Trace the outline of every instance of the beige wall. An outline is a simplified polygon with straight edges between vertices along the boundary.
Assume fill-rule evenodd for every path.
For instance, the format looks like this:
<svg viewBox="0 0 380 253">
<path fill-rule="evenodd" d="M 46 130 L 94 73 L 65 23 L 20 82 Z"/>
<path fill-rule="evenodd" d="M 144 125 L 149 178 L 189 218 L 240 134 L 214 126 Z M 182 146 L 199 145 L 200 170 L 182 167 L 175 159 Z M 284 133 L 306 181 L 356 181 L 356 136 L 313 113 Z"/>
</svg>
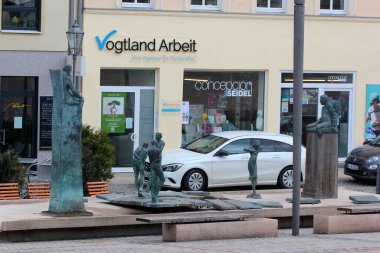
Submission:
<svg viewBox="0 0 380 253">
<path fill-rule="evenodd" d="M 69 0 L 42 0 L 41 21 L 41 32 L 32 34 L 19 32 L 20 33 L 12 33 L 4 31 L 0 31 L 0 50 L 19 50 L 42 51 L 67 51 L 67 45 L 66 32 L 68 28 L 68 10 Z"/>
<path fill-rule="evenodd" d="M 364 1 L 358 0 L 351 0 L 352 4 L 354 5 L 355 11 L 355 15 L 358 16 L 376 17 L 380 17 L 380 1 L 376 0 L 368 0 Z"/>
<path fill-rule="evenodd" d="M 157 70 L 156 93 L 156 112 L 158 112 L 158 131 L 162 131 L 169 147 L 179 147 L 181 140 L 181 117 L 162 115 L 159 111 L 159 102 L 163 100 L 182 100 L 183 70 L 267 70 L 267 85 L 265 101 L 265 131 L 279 132 L 280 88 L 280 71 L 293 70 L 293 18 L 289 16 L 277 16 L 263 15 L 257 16 L 235 15 L 231 16 L 188 13 L 146 12 L 100 12 L 88 10 L 85 14 L 85 31 L 84 52 L 87 58 L 87 74 L 84 79 L 83 93 L 86 98 L 83 116 L 85 122 L 96 126 L 100 125 L 100 110 L 99 71 L 101 67 L 116 68 L 148 68 Z M 339 18 L 335 17 L 325 18 L 315 16 L 306 18 L 305 31 L 305 71 L 311 72 L 346 71 L 356 73 L 354 115 L 357 120 L 353 126 L 353 145 L 357 147 L 363 140 L 365 110 L 365 85 L 371 83 L 380 83 L 380 73 L 377 68 L 380 64 L 380 44 L 375 42 L 380 40 L 380 33 L 373 33 L 379 28 L 380 20 Z M 148 38 L 169 38 L 196 39 L 199 51 L 192 55 L 196 58 L 194 62 L 137 62 L 131 60 L 131 55 L 165 55 L 165 53 L 151 52 L 125 52 L 120 54 L 98 50 L 94 37 L 98 35 L 103 36 L 113 29 L 118 29 L 121 37 Z M 103 22 L 97 22 L 100 18 Z"/>
<path fill-rule="evenodd" d="M 347 6 L 347 16 L 370 17 L 380 17 L 380 0 L 346 0 Z M 256 12 L 257 0 L 221 0 L 221 13 L 248 13 L 255 14 Z M 191 0 L 152 0 L 152 9 L 156 10 L 179 11 L 189 11 Z M 121 8 L 122 4 L 122 0 L 85 0 L 85 8 L 100 8 L 104 9 L 111 8 Z M 305 15 L 320 15 L 320 0 L 305 0 Z M 284 14 L 292 15 L 294 11 L 294 0 L 285 0 Z M 275 15 L 282 15 L 280 12 Z"/>
</svg>

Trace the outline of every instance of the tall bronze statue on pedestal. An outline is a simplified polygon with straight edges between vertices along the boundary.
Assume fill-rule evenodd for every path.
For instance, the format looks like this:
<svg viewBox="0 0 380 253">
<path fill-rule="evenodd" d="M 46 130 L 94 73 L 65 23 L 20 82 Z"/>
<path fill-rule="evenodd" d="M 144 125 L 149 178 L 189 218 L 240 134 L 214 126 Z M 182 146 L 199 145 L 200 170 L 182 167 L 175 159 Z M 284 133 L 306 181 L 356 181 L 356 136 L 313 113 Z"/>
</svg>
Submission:
<svg viewBox="0 0 380 253">
<path fill-rule="evenodd" d="M 338 135 L 339 131 L 338 126 L 338 122 L 340 115 L 340 103 L 323 94 L 320 98 L 320 103 L 323 105 L 321 118 L 317 122 L 307 125 L 306 129 L 307 133 L 306 173 L 305 178 L 305 183 L 302 194 L 303 197 L 324 198 L 336 198 L 338 194 L 337 186 L 338 151 Z"/>
<path fill-rule="evenodd" d="M 83 197 L 83 182 L 81 162 L 81 138 L 83 98 L 73 86 L 71 74 L 72 70 L 71 66 L 67 65 L 61 70 L 50 70 L 51 79 L 53 88 L 53 108 L 52 131 L 52 164 L 51 191 L 49 207 L 49 213 L 58 214 L 76 214 L 85 213 Z"/>
</svg>

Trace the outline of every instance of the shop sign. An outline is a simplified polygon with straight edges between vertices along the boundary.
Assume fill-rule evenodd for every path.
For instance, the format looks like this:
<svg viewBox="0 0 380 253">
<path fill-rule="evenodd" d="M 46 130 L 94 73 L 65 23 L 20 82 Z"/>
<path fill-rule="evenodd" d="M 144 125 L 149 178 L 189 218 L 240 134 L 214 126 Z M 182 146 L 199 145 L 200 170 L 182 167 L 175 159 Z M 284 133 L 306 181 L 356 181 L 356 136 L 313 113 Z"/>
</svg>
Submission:
<svg viewBox="0 0 380 253">
<path fill-rule="evenodd" d="M 205 80 L 201 81 L 196 81 L 194 85 L 195 89 L 198 91 L 223 91 L 225 96 L 230 97 L 251 97 L 252 95 L 252 85 L 253 85 L 251 81 L 208 81 Z"/>
<path fill-rule="evenodd" d="M 125 133 L 126 124 L 125 115 L 125 111 L 124 111 L 126 99 L 126 94 L 123 92 L 102 92 L 102 105 L 101 124 L 101 128 L 102 132 L 107 133 Z"/>
<path fill-rule="evenodd" d="M 113 51 L 118 54 L 128 51 L 156 52 L 197 52 L 197 44 L 195 40 L 191 39 L 186 40 L 153 38 L 149 40 L 140 40 L 129 38 L 123 38 L 114 40 L 110 39 L 119 31 L 115 30 L 111 30 L 107 35 L 103 37 L 103 39 L 99 36 L 95 37 L 100 51 L 105 50 Z"/>
<path fill-rule="evenodd" d="M 175 114 L 179 114 L 181 111 L 181 105 L 182 105 L 180 101 L 166 100 L 162 100 L 161 103 L 161 111 L 162 113 Z"/>
</svg>

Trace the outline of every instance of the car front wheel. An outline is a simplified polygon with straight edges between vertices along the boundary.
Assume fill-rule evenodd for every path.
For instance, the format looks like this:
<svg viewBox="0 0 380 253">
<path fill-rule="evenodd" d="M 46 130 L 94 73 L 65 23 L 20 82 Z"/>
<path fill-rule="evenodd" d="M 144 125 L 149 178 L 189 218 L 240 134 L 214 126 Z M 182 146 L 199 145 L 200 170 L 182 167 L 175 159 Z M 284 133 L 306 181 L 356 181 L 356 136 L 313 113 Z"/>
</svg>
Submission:
<svg viewBox="0 0 380 253">
<path fill-rule="evenodd" d="M 293 187 L 293 167 L 290 166 L 283 169 L 280 173 L 278 179 L 278 186 L 281 188 L 288 189 Z"/>
<path fill-rule="evenodd" d="M 183 179 L 182 183 L 182 187 L 184 190 L 191 191 L 202 191 L 206 189 L 207 185 L 207 178 L 204 172 L 198 169 L 193 169 L 186 173 Z"/>
</svg>

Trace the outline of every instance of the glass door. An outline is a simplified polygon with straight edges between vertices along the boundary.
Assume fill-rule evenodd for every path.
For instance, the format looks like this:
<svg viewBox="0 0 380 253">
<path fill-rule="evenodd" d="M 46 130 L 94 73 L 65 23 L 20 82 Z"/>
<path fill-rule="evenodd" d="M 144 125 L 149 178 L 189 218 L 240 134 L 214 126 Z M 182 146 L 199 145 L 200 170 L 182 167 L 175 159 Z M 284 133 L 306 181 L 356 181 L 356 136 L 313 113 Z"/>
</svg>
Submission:
<svg viewBox="0 0 380 253">
<path fill-rule="evenodd" d="M 103 87 L 101 94 L 102 102 L 101 127 L 102 131 L 108 134 L 111 143 L 115 146 L 116 162 L 113 168 L 113 172 L 127 172 L 132 171 L 132 160 L 134 150 L 144 142 L 149 144 L 153 137 L 154 127 L 154 90 L 132 87 Z"/>
<path fill-rule="evenodd" d="M 349 146 L 350 126 L 350 114 L 351 94 L 351 90 L 347 89 L 348 90 L 324 90 L 324 94 L 330 97 L 334 100 L 340 101 L 340 116 L 338 128 L 339 129 L 339 133 L 338 142 L 339 140 L 338 149 L 338 156 L 341 158 L 345 158 L 350 150 Z"/>
<path fill-rule="evenodd" d="M 303 91 L 302 116 L 302 145 L 306 146 L 306 126 L 311 123 L 317 121 L 318 111 L 318 89 L 314 88 L 304 88 Z M 280 133 L 289 135 L 293 135 L 293 88 L 281 88 L 281 105 L 280 128 Z"/>
<path fill-rule="evenodd" d="M 101 127 L 102 131 L 108 134 L 111 142 L 115 147 L 116 160 L 115 167 L 132 167 L 132 159 L 133 151 L 138 143 L 136 140 L 135 127 L 136 105 L 135 107 L 136 99 L 136 92 L 122 92 L 110 91 L 108 92 L 102 92 L 102 104 Z"/>
<path fill-rule="evenodd" d="M 33 77 L 2 77 L 1 80 L 0 101 L 1 111 L 0 123 L 1 137 L 0 151 L 3 152 L 11 148 L 20 158 L 37 158 L 37 125 L 36 121 L 37 115 L 36 107 L 37 99 L 37 78 Z"/>
</svg>

